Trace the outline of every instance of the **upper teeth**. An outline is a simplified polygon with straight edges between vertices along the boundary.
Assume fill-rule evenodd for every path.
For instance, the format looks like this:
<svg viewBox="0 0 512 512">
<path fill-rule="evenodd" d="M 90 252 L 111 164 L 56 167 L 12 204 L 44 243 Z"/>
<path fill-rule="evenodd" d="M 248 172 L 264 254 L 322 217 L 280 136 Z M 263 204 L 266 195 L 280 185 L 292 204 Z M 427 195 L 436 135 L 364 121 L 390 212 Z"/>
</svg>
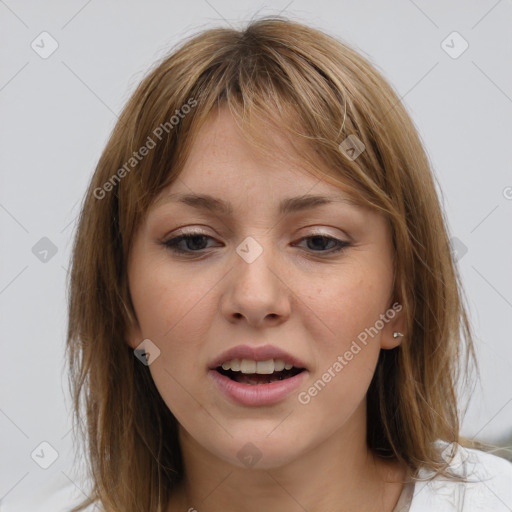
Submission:
<svg viewBox="0 0 512 512">
<path fill-rule="evenodd" d="M 222 364 L 222 368 L 225 370 L 239 371 L 245 374 L 271 374 L 275 371 L 281 371 L 284 369 L 288 370 L 293 368 L 293 364 L 288 364 L 281 360 L 275 360 L 271 359 L 266 361 L 259 361 L 257 362 L 253 360 L 243 359 L 235 359 L 233 360 L 227 361 Z"/>
</svg>

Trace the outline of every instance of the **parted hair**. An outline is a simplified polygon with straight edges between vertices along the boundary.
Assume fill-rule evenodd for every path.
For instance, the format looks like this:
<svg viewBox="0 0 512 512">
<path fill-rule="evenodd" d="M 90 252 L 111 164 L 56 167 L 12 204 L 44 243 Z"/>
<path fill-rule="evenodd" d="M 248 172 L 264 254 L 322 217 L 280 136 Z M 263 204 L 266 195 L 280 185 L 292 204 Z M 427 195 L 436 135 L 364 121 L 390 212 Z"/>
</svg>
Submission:
<svg viewBox="0 0 512 512">
<path fill-rule="evenodd" d="M 69 281 L 69 314 L 66 351 L 73 405 L 75 436 L 85 442 L 86 463 L 92 485 L 89 497 L 73 510 L 78 511 L 96 501 L 107 512 L 163 511 L 183 474 L 177 421 L 161 397 L 146 366 L 140 362 L 127 342 L 128 329 L 138 321 L 131 301 L 126 267 L 134 235 L 155 197 L 178 178 L 197 132 L 216 107 L 228 107 L 246 137 L 262 151 L 272 151 L 261 124 L 279 128 L 291 142 L 312 174 L 344 189 L 357 202 L 385 215 L 392 228 L 394 259 L 393 301 L 401 303 L 406 320 L 405 337 L 398 347 L 380 352 L 376 370 L 367 393 L 367 444 L 375 456 L 402 461 L 413 477 L 421 466 L 450 477 L 435 441 L 442 440 L 472 447 L 477 445 L 460 436 L 459 385 L 467 387 L 476 364 L 473 339 L 460 278 L 450 247 L 450 238 L 435 175 L 417 130 L 398 94 L 372 63 L 346 43 L 320 30 L 280 16 L 253 19 L 242 28 L 208 28 L 189 36 L 150 69 L 127 102 L 100 157 L 84 199 L 74 241 Z M 357 140 L 364 149 L 355 159 L 346 149 L 345 140 Z"/>
</svg>

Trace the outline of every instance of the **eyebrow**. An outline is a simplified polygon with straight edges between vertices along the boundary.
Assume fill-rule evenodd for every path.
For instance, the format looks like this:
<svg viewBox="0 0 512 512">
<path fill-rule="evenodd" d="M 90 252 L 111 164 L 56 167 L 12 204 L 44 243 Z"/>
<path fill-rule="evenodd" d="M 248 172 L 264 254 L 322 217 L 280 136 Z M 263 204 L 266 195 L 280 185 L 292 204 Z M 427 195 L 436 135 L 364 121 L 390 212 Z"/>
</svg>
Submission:
<svg viewBox="0 0 512 512">
<path fill-rule="evenodd" d="M 279 215 L 285 215 L 329 204 L 342 202 L 351 206 L 362 207 L 352 199 L 339 196 L 307 195 L 302 196 L 292 197 L 281 200 L 279 207 Z M 230 203 L 207 194 L 181 193 L 175 193 L 161 198 L 166 202 L 170 201 L 182 203 L 197 209 L 208 210 L 227 216 L 233 215 L 233 208 Z"/>
</svg>

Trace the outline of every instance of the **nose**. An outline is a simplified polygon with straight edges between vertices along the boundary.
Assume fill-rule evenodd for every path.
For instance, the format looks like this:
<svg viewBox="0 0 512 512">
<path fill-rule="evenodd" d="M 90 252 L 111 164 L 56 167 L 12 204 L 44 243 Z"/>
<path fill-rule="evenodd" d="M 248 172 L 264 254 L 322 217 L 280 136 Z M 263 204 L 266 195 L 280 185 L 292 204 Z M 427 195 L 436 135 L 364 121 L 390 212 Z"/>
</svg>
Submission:
<svg viewBox="0 0 512 512">
<path fill-rule="evenodd" d="M 254 327 L 260 327 L 266 324 L 277 325 L 285 321 L 289 317 L 291 310 L 291 300 L 292 294 L 287 277 L 278 263 L 277 259 L 273 257 L 274 253 L 269 247 L 263 248 L 263 250 L 255 260 L 247 259 L 237 254 L 234 260 L 234 266 L 225 279 L 225 288 L 221 301 L 221 312 L 228 321 L 235 323 L 244 321 Z"/>
</svg>

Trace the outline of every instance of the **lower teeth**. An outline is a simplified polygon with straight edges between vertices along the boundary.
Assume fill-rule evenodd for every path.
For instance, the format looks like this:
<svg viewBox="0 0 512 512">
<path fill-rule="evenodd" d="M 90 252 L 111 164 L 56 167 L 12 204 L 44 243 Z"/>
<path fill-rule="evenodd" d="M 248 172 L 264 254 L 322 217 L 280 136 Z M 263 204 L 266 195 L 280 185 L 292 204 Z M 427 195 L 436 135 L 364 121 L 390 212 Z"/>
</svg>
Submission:
<svg viewBox="0 0 512 512">
<path fill-rule="evenodd" d="M 254 385 L 269 384 L 277 381 L 281 381 L 286 378 L 281 374 L 274 377 L 269 375 L 266 379 L 259 378 L 258 380 L 254 379 L 249 378 L 251 377 L 246 377 L 242 375 L 238 375 L 235 381 L 240 383 Z"/>
<path fill-rule="evenodd" d="M 265 384 L 269 384 L 273 382 L 284 380 L 284 377 L 281 375 L 274 379 L 269 379 L 266 381 L 257 381 L 249 380 L 243 383 L 254 385 Z"/>
<path fill-rule="evenodd" d="M 221 367 L 217 370 L 223 375 L 238 383 L 253 385 L 269 384 L 277 381 L 281 381 L 292 377 L 300 373 L 296 369 L 292 370 L 284 370 L 267 375 L 261 374 L 245 374 L 228 370 L 224 371 Z"/>
</svg>

